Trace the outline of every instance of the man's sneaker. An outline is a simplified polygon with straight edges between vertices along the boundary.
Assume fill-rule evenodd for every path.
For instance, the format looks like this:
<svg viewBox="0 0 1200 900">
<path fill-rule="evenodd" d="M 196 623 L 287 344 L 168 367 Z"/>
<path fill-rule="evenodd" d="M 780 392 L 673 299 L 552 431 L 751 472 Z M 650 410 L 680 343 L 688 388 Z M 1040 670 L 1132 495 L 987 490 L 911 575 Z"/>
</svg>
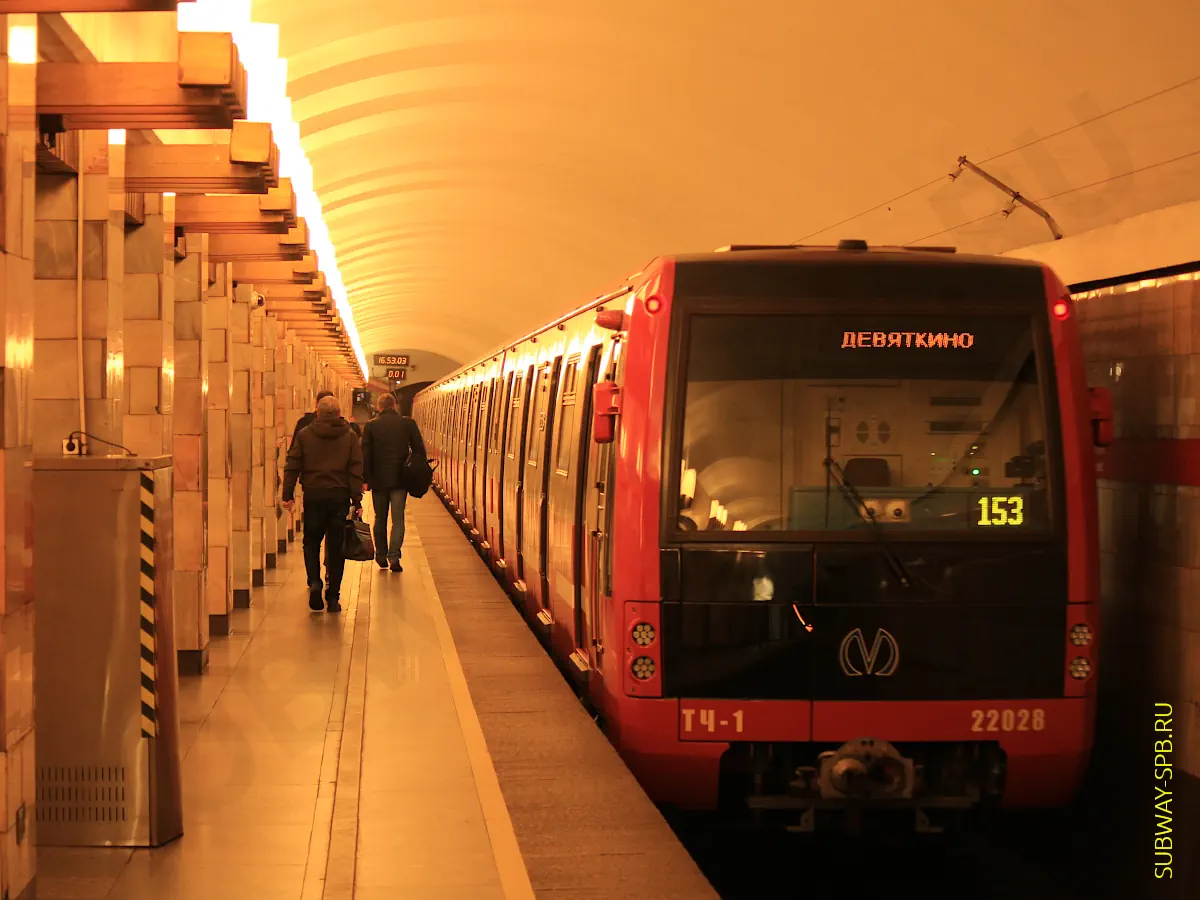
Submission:
<svg viewBox="0 0 1200 900">
<path fill-rule="evenodd" d="M 324 606 L 321 595 L 322 585 L 318 584 L 309 588 L 309 606 L 312 611 L 321 611 Z"/>
<path fill-rule="evenodd" d="M 329 613 L 339 613 L 342 609 L 339 602 L 340 598 L 335 596 L 326 598 L 326 607 Z"/>
<path fill-rule="evenodd" d="M 393 572 L 402 572 L 403 569 L 399 560 L 391 562 L 390 569 Z"/>
</svg>

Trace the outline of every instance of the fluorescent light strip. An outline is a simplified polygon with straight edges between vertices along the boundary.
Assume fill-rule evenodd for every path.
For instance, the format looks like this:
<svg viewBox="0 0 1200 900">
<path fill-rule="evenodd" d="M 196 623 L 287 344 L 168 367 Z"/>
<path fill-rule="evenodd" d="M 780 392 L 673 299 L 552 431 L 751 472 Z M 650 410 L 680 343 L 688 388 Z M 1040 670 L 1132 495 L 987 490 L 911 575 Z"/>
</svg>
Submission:
<svg viewBox="0 0 1200 900">
<path fill-rule="evenodd" d="M 291 179 L 296 199 L 297 214 L 306 220 L 310 248 L 316 252 L 319 262 L 364 379 L 368 378 L 369 372 L 343 282 L 338 269 L 334 249 L 313 184 L 312 167 L 301 145 L 299 125 L 292 118 L 291 102 L 287 95 L 287 62 L 279 57 L 278 25 L 251 21 L 251 0 L 197 0 L 179 5 L 177 15 L 178 31 L 231 33 L 248 77 L 248 120 L 270 122 L 280 158 L 280 175 Z"/>
</svg>

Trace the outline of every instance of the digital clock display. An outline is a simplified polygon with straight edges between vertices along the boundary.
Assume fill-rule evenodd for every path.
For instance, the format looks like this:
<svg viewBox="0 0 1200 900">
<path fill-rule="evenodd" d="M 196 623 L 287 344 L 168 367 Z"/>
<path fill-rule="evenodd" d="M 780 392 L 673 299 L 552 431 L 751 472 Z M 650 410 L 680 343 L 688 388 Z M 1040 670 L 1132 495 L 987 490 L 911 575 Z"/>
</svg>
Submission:
<svg viewBox="0 0 1200 900">
<path fill-rule="evenodd" d="M 407 366 L 409 363 L 409 357 L 406 355 L 376 355 L 374 364 L 377 366 Z"/>
<path fill-rule="evenodd" d="M 975 524 L 982 527 L 1019 527 L 1025 524 L 1024 498 L 1020 496 L 987 496 L 978 498 L 977 503 Z"/>
</svg>

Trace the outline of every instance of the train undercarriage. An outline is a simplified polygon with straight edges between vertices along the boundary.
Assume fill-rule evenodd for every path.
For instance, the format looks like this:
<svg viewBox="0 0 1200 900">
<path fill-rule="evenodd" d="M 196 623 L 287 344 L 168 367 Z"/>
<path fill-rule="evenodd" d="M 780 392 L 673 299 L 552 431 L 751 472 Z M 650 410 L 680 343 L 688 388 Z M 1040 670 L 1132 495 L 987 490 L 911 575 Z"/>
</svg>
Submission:
<svg viewBox="0 0 1200 900">
<path fill-rule="evenodd" d="M 863 738 L 836 745 L 777 743 L 742 743 L 733 745 L 721 760 L 721 798 L 724 809 L 748 813 L 755 824 L 779 826 L 798 833 L 839 828 L 848 833 L 911 828 L 918 833 L 936 834 L 961 829 L 973 815 L 997 806 L 1004 789 L 1007 756 L 996 742 L 912 743 L 895 745 L 883 740 Z"/>
</svg>

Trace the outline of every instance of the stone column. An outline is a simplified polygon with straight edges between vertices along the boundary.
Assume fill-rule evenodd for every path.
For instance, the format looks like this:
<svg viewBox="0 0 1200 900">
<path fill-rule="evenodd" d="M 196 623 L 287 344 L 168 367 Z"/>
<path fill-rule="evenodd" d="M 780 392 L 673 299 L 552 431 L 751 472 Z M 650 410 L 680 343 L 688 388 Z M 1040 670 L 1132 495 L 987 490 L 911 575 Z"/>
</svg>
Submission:
<svg viewBox="0 0 1200 900">
<path fill-rule="evenodd" d="M 173 263 L 175 276 L 175 318 L 174 329 L 176 361 L 173 426 L 174 482 L 174 586 L 176 635 L 180 673 L 197 675 L 207 670 L 210 627 L 206 585 L 208 510 L 207 347 L 206 311 L 209 274 L 207 253 L 208 235 L 190 234 L 185 237 L 185 258 Z"/>
<path fill-rule="evenodd" d="M 137 455 L 156 456 L 173 453 L 172 421 L 174 400 L 174 198 L 147 194 L 144 222 L 127 230 L 124 235 L 123 280 L 125 289 L 124 328 L 125 397 L 124 444 Z M 123 216 L 125 198 L 123 179 L 118 180 L 110 173 L 110 197 L 119 200 Z"/>
<path fill-rule="evenodd" d="M 250 285 L 238 284 L 233 289 L 230 322 L 232 342 L 232 390 L 230 408 L 231 477 L 230 482 L 232 504 L 231 555 L 234 601 L 235 608 L 249 608 L 252 582 L 251 501 L 252 447 L 251 392 L 252 349 L 251 344 L 251 311 L 255 295 Z"/>
<path fill-rule="evenodd" d="M 103 455 L 123 445 L 125 398 L 124 337 L 124 198 L 115 210 L 116 197 L 109 194 L 109 170 L 124 171 L 124 146 L 109 146 L 107 132 L 75 132 L 80 158 L 91 162 L 82 178 L 83 206 L 83 355 L 86 430 L 96 437 L 89 450 Z M 36 175 L 36 220 L 32 227 L 37 254 L 32 253 L 36 319 L 33 358 L 33 451 L 38 455 L 62 455 L 64 440 L 80 429 L 77 329 L 78 177 L 68 175 Z M 11 194 L 6 183 L 7 219 L 21 193 Z M 9 285 L 13 284 L 13 265 L 20 269 L 20 262 L 10 264 Z M 14 261 L 22 259 L 11 249 L 7 250 Z M 9 73 L 20 71 L 19 66 L 9 65 Z"/>
<path fill-rule="evenodd" d="M 276 360 L 279 324 L 273 315 L 266 315 L 263 330 L 264 370 L 262 376 L 262 386 L 264 413 L 263 440 L 264 454 L 263 517 L 263 544 L 266 569 L 275 569 L 277 562 L 280 521 L 279 492 L 280 478 L 278 464 L 277 424 L 279 420 L 277 408 L 277 383 Z"/>
<path fill-rule="evenodd" d="M 266 480 L 265 423 L 266 416 L 264 391 L 266 311 L 255 304 L 251 309 L 251 374 L 250 379 L 252 454 L 251 463 L 250 532 L 252 585 L 259 586 L 265 585 L 266 548 L 264 544 Z"/>
<path fill-rule="evenodd" d="M 37 15 L 0 15 L 0 66 L 4 66 L 5 90 L 0 93 L 0 125 L 3 129 L 3 225 L 0 259 L 5 271 L 0 283 L 0 305 L 3 309 L 5 353 L 0 358 L 0 389 L 3 393 L 3 441 L 0 445 L 0 465 L 4 502 L 4 544 L 0 559 L 0 636 L 4 647 L 3 738 L 0 773 L 8 787 L 0 838 L 0 882 L 6 895 L 15 899 L 31 895 L 36 863 L 34 816 L 36 764 L 34 748 L 33 689 L 34 616 L 32 570 L 32 488 L 31 369 L 35 353 L 35 222 L 36 66 L 15 61 L 9 55 L 12 29 L 21 29 L 26 41 L 25 51 L 37 48 Z M 60 366 L 69 367 L 75 358 L 73 352 Z M 74 338 L 74 315 L 66 327 Z M 61 421 L 71 431 L 76 419 Z M 61 454 L 61 440 L 54 451 Z"/>
<path fill-rule="evenodd" d="M 231 265 L 227 263 L 209 264 L 205 327 L 208 368 L 208 405 L 207 414 L 208 454 L 207 609 L 211 634 L 226 635 L 230 633 L 230 617 L 234 604 L 231 546 L 233 516 L 231 483 L 232 457 L 230 421 L 233 378 Z"/>
</svg>

